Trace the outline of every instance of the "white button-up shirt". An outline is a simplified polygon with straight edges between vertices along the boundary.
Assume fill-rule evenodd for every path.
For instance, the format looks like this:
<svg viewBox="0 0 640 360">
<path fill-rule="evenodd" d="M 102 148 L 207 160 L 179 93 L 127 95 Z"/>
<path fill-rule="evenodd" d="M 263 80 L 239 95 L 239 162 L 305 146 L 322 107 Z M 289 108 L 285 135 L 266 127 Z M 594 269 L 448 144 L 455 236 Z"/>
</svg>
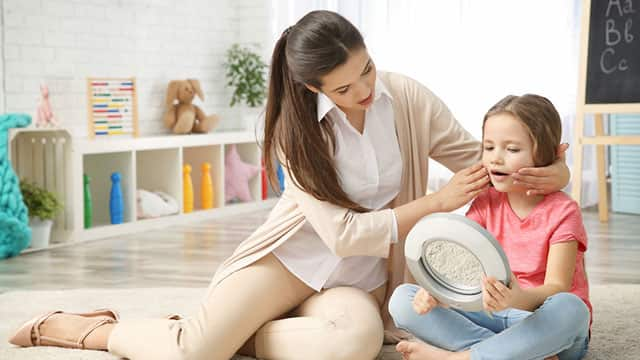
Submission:
<svg viewBox="0 0 640 360">
<path fill-rule="evenodd" d="M 318 121 L 331 121 L 332 127 L 335 137 L 335 162 L 341 186 L 350 199 L 364 207 L 374 210 L 382 209 L 398 195 L 401 185 L 402 163 L 396 132 L 392 102 L 392 97 L 381 81 L 376 79 L 374 101 L 365 114 L 364 130 L 361 135 L 350 123 L 345 114 L 324 94 L 318 93 L 317 109 Z M 354 286 L 369 292 L 386 283 L 387 278 L 386 259 L 382 258 L 366 256 L 339 257 L 330 251 L 308 222 L 301 229 L 282 245 L 274 250 L 274 255 L 296 276 L 316 291 L 339 286 Z M 397 221 L 392 211 L 394 228 L 392 243 L 397 241 Z"/>
</svg>

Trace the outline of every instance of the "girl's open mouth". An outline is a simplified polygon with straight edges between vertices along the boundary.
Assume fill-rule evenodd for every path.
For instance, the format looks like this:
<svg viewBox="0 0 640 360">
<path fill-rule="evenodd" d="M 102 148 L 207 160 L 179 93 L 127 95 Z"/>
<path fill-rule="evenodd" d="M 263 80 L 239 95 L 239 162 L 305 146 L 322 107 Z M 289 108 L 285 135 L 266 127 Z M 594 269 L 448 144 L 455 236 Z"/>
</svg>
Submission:
<svg viewBox="0 0 640 360">
<path fill-rule="evenodd" d="M 489 173 L 491 173 L 492 180 L 497 181 L 499 182 L 504 181 L 511 175 L 509 174 L 504 172 L 496 171 L 493 170 Z"/>
</svg>

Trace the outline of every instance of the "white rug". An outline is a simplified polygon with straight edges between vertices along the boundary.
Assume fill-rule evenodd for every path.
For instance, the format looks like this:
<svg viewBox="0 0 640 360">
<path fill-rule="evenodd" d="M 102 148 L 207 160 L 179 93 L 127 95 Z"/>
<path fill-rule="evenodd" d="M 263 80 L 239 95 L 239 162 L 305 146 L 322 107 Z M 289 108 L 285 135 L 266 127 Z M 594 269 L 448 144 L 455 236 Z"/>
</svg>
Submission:
<svg viewBox="0 0 640 360">
<path fill-rule="evenodd" d="M 23 322 L 39 313 L 52 309 L 59 309 L 77 311 L 89 311 L 93 309 L 108 306 L 118 309 L 123 317 L 162 317 L 172 313 L 190 314 L 204 294 L 205 289 L 181 288 L 158 288 L 154 289 L 125 289 L 119 290 L 87 289 L 56 291 L 17 291 L 0 294 L 0 359 L 69 359 L 116 360 L 114 356 L 104 352 L 71 350 L 49 347 L 19 349 L 12 346 L 6 340 L 11 332 Z M 601 285 L 592 287 L 591 296 L 595 311 L 592 340 L 586 360 L 640 359 L 640 285 Z M 378 360 L 399 360 L 400 356 L 394 351 L 392 346 L 385 346 Z M 233 360 L 249 359 L 245 357 L 237 357 Z"/>
</svg>

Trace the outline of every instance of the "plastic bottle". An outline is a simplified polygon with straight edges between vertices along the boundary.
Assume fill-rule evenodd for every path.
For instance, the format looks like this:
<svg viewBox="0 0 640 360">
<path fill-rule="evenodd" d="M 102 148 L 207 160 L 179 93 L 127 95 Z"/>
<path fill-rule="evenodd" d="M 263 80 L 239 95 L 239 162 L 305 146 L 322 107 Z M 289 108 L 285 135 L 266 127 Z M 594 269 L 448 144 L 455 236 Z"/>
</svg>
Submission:
<svg viewBox="0 0 640 360">
<path fill-rule="evenodd" d="M 203 162 L 201 169 L 202 170 L 201 179 L 201 203 L 202 209 L 210 209 L 214 207 L 214 196 L 212 180 L 210 172 L 211 165 L 207 162 Z"/>
<path fill-rule="evenodd" d="M 183 166 L 183 213 L 189 213 L 193 211 L 194 197 L 193 190 L 193 186 L 191 176 L 191 167 L 188 163 Z"/>
<path fill-rule="evenodd" d="M 112 185 L 110 195 L 110 212 L 111 224 L 119 224 L 123 222 L 123 199 L 121 185 L 121 176 L 119 172 L 115 172 L 111 174 Z"/>
<path fill-rule="evenodd" d="M 90 190 L 90 179 L 87 174 L 83 174 L 83 182 L 84 204 L 84 228 L 87 229 L 92 227 L 92 200 Z"/>
</svg>

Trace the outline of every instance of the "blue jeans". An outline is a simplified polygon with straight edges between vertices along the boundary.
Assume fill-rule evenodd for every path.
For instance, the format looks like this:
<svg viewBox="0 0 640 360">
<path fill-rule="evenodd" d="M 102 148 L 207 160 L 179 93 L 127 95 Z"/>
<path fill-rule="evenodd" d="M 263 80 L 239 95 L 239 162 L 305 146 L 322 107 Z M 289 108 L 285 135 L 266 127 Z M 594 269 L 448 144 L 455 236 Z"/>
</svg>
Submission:
<svg viewBox="0 0 640 360">
<path fill-rule="evenodd" d="M 500 359 L 513 360 L 543 359 L 556 354 L 562 360 L 579 360 L 586 354 L 589 341 L 589 331 L 590 313 L 584 302 L 572 293 L 558 293 L 548 298 L 539 308 L 532 312 L 515 309 L 508 309 L 488 315 L 484 312 L 467 312 L 450 308 L 437 307 L 424 315 L 419 315 L 412 309 L 412 301 L 420 287 L 412 284 L 404 284 L 396 288 L 389 302 L 389 311 L 397 327 L 406 330 L 427 343 L 451 351 L 461 351 L 469 349 L 473 360 L 486 359 L 496 360 Z"/>
</svg>

